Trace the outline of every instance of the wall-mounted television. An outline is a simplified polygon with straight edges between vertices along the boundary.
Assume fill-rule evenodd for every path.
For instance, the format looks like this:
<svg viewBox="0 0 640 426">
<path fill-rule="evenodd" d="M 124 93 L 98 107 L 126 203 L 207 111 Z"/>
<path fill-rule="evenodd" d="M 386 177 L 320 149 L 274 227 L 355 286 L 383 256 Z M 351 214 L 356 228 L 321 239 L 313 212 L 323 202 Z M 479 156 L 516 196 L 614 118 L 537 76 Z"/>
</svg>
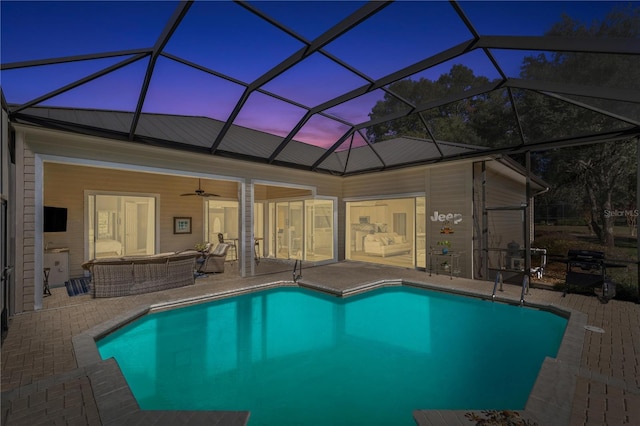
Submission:
<svg viewBox="0 0 640 426">
<path fill-rule="evenodd" d="M 67 224 L 67 209 L 65 208 L 48 206 L 44 206 L 44 223 L 43 232 L 66 232 Z"/>
</svg>

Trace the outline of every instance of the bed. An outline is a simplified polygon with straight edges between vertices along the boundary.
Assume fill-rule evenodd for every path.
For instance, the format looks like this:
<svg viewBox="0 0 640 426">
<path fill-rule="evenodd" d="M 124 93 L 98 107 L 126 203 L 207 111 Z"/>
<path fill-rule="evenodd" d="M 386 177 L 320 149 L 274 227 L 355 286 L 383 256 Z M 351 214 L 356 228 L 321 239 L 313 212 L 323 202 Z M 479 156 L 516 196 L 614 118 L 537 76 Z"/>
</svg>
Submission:
<svg viewBox="0 0 640 426">
<path fill-rule="evenodd" d="M 122 255 L 122 243 L 116 240 L 110 239 L 97 239 L 95 246 L 95 258 L 104 257 L 117 256 Z"/>
</svg>

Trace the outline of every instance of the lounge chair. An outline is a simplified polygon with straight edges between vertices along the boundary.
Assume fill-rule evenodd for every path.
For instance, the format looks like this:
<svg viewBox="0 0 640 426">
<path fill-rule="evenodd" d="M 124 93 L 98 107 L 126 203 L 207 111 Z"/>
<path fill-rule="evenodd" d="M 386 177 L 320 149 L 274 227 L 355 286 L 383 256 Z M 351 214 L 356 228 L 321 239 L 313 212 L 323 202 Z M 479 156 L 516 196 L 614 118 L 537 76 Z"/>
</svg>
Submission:
<svg viewBox="0 0 640 426">
<path fill-rule="evenodd" d="M 204 260 L 199 267 L 198 272 L 205 273 L 223 273 L 225 268 L 225 262 L 227 253 L 229 248 L 229 244 L 223 243 L 219 243 L 211 250 L 205 255 Z"/>
</svg>

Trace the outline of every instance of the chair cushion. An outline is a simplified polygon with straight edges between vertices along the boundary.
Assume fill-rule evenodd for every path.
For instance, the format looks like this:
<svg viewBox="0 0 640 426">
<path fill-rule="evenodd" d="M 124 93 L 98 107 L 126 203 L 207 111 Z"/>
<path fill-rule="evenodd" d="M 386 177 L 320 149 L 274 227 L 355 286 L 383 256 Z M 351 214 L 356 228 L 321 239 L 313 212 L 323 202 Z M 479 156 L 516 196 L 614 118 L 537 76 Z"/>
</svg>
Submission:
<svg viewBox="0 0 640 426">
<path fill-rule="evenodd" d="M 224 255 L 228 247 L 228 244 L 224 243 L 219 243 L 211 253 L 212 255 L 216 256 L 220 256 Z"/>
</svg>

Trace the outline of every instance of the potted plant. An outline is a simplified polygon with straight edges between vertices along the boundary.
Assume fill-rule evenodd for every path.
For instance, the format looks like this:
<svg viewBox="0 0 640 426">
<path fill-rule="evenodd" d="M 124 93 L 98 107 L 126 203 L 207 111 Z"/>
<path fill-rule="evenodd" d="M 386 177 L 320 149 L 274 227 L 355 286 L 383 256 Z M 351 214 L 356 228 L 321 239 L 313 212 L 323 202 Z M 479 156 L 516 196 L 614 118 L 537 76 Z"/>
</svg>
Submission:
<svg viewBox="0 0 640 426">
<path fill-rule="evenodd" d="M 438 246 L 442 246 L 442 254 L 446 254 L 448 253 L 450 248 L 451 248 L 451 242 L 447 240 L 440 240 L 442 241 L 438 241 L 437 244 Z"/>
<path fill-rule="evenodd" d="M 198 243 L 194 246 L 197 251 L 202 252 L 207 248 L 207 244 L 205 243 Z"/>
</svg>

